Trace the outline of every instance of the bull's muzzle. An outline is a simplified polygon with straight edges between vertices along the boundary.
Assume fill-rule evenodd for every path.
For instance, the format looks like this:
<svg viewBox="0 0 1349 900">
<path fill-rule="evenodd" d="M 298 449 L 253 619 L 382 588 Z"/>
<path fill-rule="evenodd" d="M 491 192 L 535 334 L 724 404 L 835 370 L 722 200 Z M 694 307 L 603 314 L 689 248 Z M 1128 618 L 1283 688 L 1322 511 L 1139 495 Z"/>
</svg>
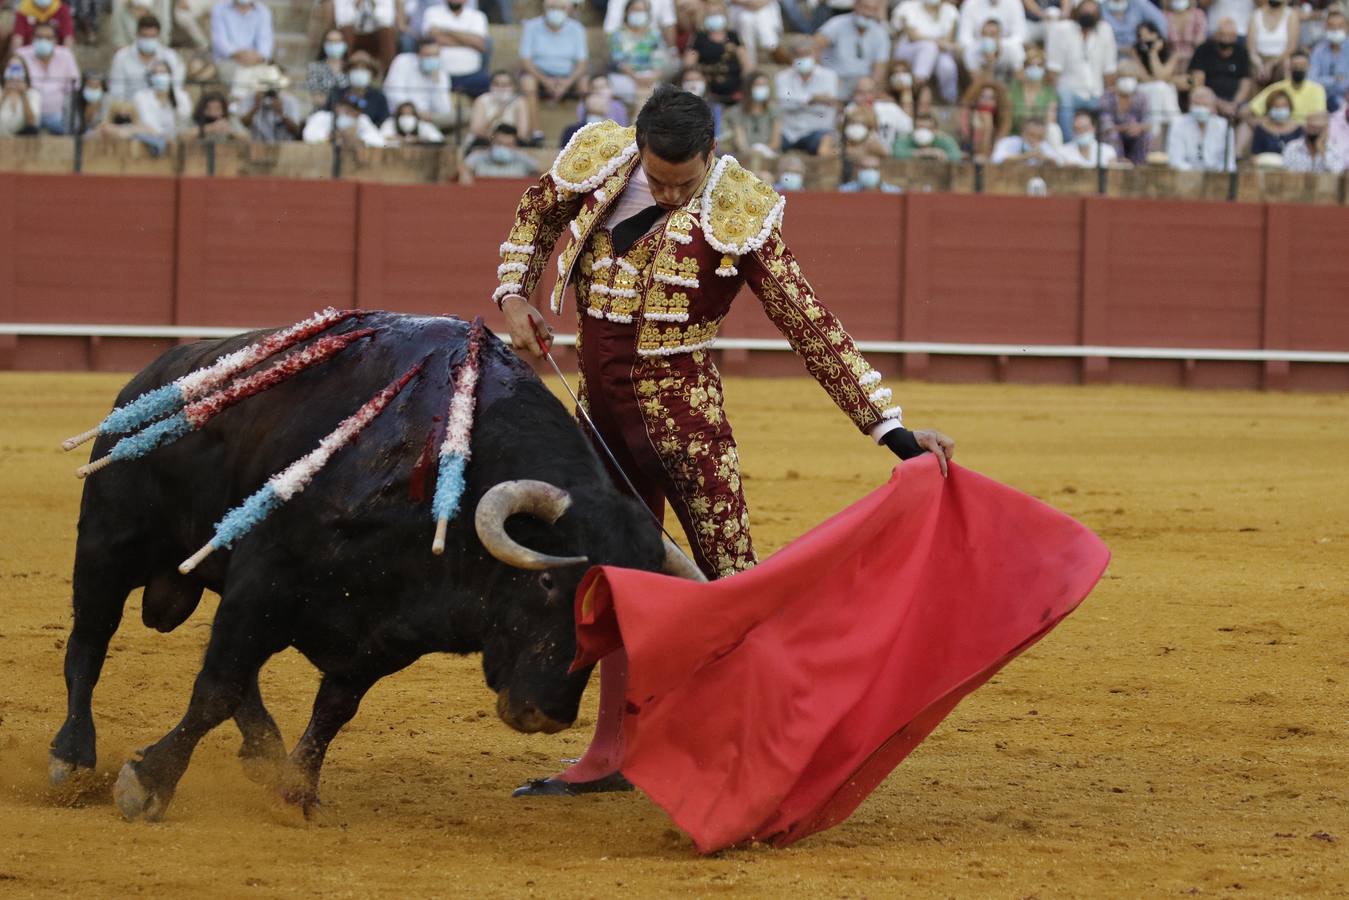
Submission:
<svg viewBox="0 0 1349 900">
<path fill-rule="evenodd" d="M 505 724 L 522 733 L 537 733 L 554 734 L 571 727 L 571 722 L 561 722 L 546 715 L 532 702 L 512 703 L 508 689 L 502 689 L 497 696 L 497 714 Z"/>
</svg>

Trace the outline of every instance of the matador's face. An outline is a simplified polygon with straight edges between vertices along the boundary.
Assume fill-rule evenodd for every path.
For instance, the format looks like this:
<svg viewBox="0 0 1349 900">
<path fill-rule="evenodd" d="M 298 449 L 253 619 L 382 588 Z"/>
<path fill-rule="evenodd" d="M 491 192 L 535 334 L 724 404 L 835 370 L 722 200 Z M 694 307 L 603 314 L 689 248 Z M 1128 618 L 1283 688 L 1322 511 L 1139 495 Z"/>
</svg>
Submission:
<svg viewBox="0 0 1349 900">
<path fill-rule="evenodd" d="M 640 156 L 642 167 L 647 177 L 650 190 L 656 203 L 668 210 L 678 209 L 690 201 L 702 186 L 709 170 L 713 156 L 712 152 L 678 163 L 673 163 L 663 159 L 648 149 L 643 149 Z"/>
</svg>

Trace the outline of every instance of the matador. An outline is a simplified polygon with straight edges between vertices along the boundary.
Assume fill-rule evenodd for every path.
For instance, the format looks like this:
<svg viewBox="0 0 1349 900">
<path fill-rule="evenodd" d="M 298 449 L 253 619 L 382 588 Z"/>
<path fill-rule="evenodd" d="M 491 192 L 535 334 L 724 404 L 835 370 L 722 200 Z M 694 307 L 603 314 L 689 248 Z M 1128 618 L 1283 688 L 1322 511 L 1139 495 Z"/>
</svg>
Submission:
<svg viewBox="0 0 1349 900">
<path fill-rule="evenodd" d="M 716 157 L 712 113 L 701 97 L 663 86 L 644 104 L 633 128 L 602 120 L 579 129 L 538 183 L 525 191 L 501 254 L 494 300 L 502 307 L 516 345 L 542 356 L 553 334 L 529 299 L 539 285 L 558 240 L 567 233 L 551 292 L 551 312 L 561 315 L 567 287 L 574 291 L 578 323 L 579 397 L 601 437 L 658 521 L 668 502 L 684 529 L 698 567 L 710 578 L 730 576 L 756 562 L 735 441 L 723 408 L 722 383 L 709 351 L 740 287 L 747 284 L 814 377 L 854 425 L 903 459 L 933 451 L 944 469 L 955 444 L 940 431 L 907 431 L 880 373 L 867 362 L 833 314 L 820 303 L 780 233 L 785 199 L 729 156 Z M 626 664 L 620 653 L 602 661 L 599 721 L 586 757 L 558 776 L 525 784 L 516 795 L 567 794 L 631 788 L 619 773 Z"/>
</svg>

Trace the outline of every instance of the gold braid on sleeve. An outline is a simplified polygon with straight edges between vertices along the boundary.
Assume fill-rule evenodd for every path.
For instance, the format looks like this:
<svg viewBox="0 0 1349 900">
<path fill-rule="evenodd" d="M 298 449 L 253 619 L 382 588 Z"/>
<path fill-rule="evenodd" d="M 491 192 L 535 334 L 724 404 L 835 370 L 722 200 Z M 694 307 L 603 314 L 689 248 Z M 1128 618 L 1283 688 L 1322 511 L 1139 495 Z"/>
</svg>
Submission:
<svg viewBox="0 0 1349 900">
<path fill-rule="evenodd" d="M 499 308 L 504 298 L 510 294 L 518 294 L 527 298 L 532 295 L 539 283 L 557 240 L 580 209 L 582 197 L 557 185 L 550 174 L 545 174 L 537 184 L 527 189 L 517 208 L 515 219 L 507 239 L 500 246 L 501 262 L 497 269 L 498 285 L 491 296 Z"/>
</svg>

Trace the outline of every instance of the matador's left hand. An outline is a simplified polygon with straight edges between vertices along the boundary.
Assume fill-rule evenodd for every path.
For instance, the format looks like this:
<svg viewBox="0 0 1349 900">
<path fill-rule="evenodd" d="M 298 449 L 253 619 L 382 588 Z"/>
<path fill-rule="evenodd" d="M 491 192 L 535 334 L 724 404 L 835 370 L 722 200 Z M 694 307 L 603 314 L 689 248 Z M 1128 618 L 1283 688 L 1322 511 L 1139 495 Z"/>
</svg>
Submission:
<svg viewBox="0 0 1349 900">
<path fill-rule="evenodd" d="M 902 460 L 907 460 L 926 452 L 932 452 L 937 458 L 943 477 L 948 477 L 948 461 L 954 458 L 955 441 L 940 431 L 930 429 L 926 430 L 911 431 L 901 428 L 894 428 L 886 433 L 880 440 Z"/>
</svg>

